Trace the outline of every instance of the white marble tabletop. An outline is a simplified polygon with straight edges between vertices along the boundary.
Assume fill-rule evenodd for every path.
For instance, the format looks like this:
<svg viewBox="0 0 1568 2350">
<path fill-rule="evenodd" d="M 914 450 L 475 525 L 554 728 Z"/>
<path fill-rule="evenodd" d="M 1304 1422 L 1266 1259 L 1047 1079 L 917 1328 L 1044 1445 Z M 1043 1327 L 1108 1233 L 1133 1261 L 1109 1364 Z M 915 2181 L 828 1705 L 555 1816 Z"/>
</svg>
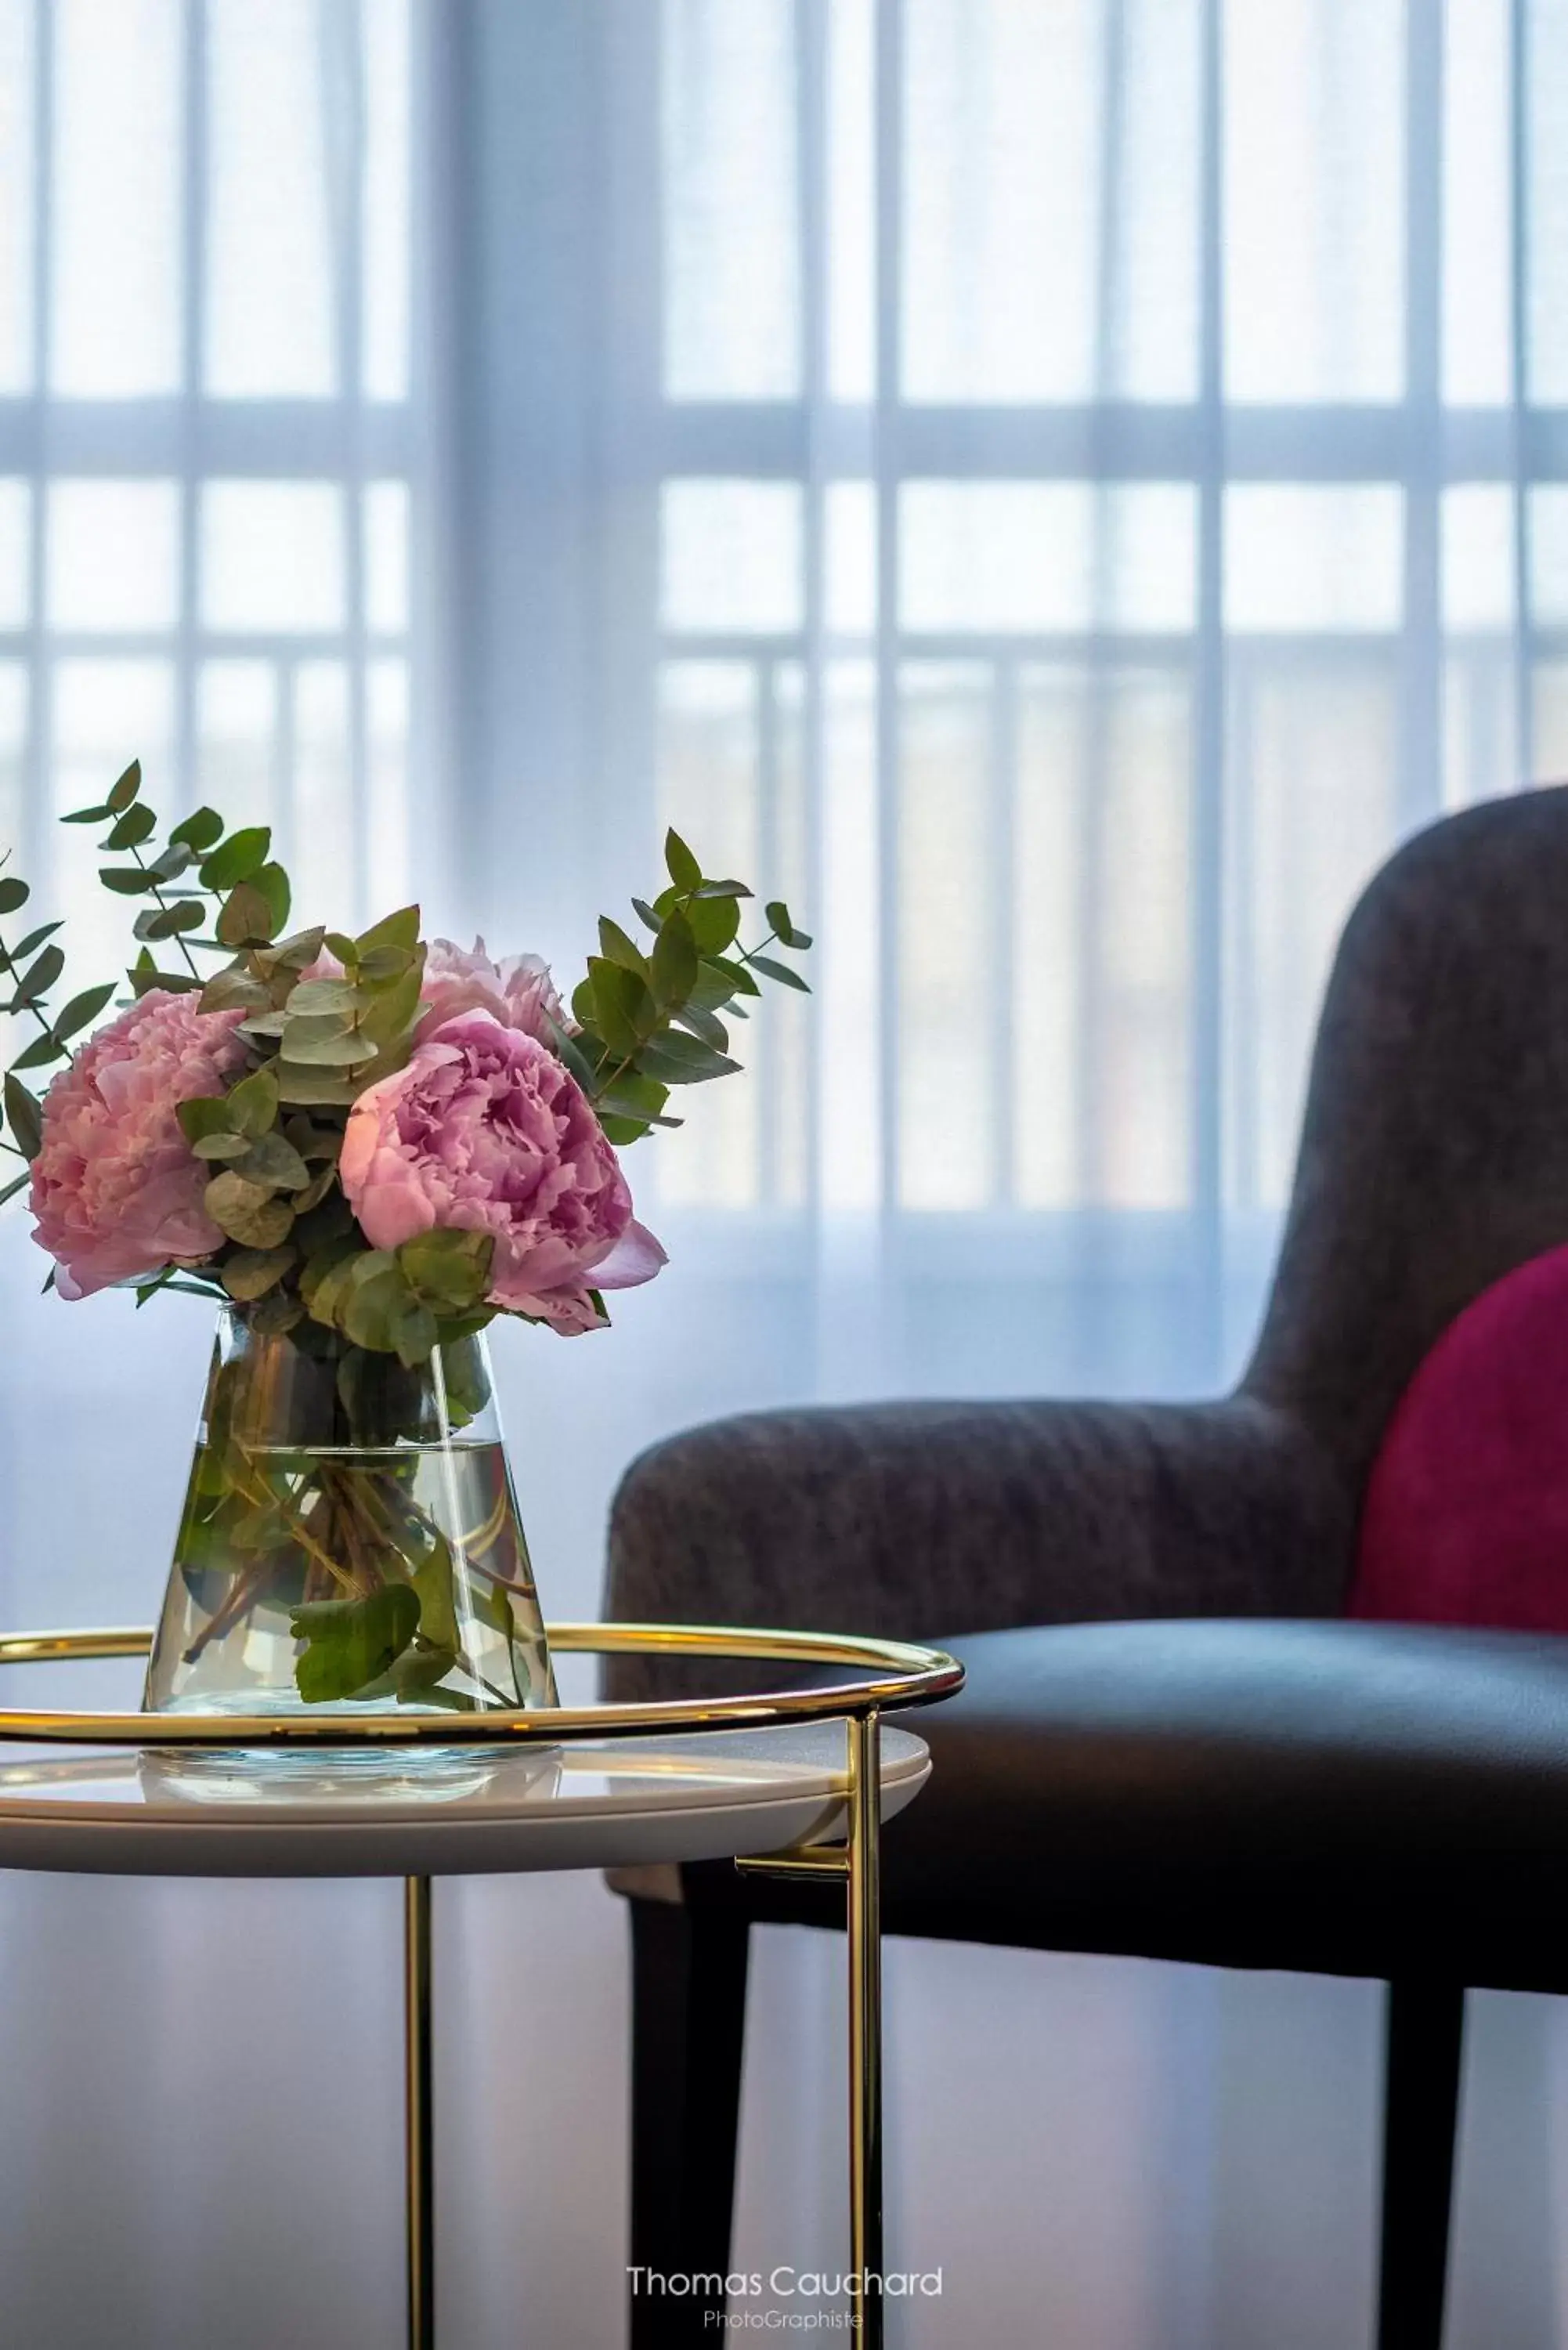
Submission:
<svg viewBox="0 0 1568 2350">
<path fill-rule="evenodd" d="M 258 1877 L 477 1874 L 687 1861 L 765 1852 L 842 1834 L 846 1740 L 843 1723 L 827 1721 L 782 1729 L 573 1743 L 553 1750 L 454 1749 L 419 1754 L 246 1756 L 191 1749 L 129 1752 L 0 1747 L 0 1867 L 121 1874 Z M 930 1769 L 923 1742 L 887 1725 L 880 1731 L 883 1818 L 891 1817 L 918 1794 Z"/>
</svg>

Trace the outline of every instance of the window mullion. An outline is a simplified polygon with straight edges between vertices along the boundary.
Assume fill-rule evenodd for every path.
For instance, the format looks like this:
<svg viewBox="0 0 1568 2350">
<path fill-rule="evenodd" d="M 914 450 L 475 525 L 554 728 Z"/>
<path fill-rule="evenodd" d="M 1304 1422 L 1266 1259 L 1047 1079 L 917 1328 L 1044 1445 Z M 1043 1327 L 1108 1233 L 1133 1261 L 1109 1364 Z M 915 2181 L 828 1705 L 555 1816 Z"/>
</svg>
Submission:
<svg viewBox="0 0 1568 2350">
<path fill-rule="evenodd" d="M 49 255 L 51 237 L 54 85 L 53 27 L 51 0 L 33 0 L 35 128 L 33 206 L 33 398 L 27 421 L 25 462 L 31 479 L 29 568 L 28 711 L 25 756 L 21 847 L 33 870 L 47 873 L 52 868 L 52 828 L 47 823 L 52 738 L 52 684 L 47 660 L 45 612 L 47 545 L 47 376 L 52 318 Z"/>
<path fill-rule="evenodd" d="M 174 788 L 183 807 L 193 807 L 198 795 L 198 682 L 195 644 L 202 597 L 200 536 L 202 442 L 200 427 L 204 337 L 206 222 L 209 209 L 207 155 L 206 0 L 184 0 L 184 165 L 182 230 L 182 404 L 183 411 L 181 471 L 181 549 L 174 712 Z"/>
</svg>

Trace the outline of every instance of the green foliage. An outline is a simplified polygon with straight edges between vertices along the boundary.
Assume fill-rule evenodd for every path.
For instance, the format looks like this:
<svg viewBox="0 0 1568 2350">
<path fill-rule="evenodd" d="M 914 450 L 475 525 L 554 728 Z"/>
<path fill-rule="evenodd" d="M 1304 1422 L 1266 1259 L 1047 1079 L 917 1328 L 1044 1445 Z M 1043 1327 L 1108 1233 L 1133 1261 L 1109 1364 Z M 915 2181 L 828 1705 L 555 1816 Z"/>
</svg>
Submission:
<svg viewBox="0 0 1568 2350">
<path fill-rule="evenodd" d="M 194 1273 L 171 1267 L 138 1286 L 139 1302 L 171 1287 L 234 1300 L 259 1328 L 291 1332 L 300 1347 L 330 1348 L 355 1408 L 486 1326 L 493 1240 L 483 1233 L 435 1230 L 387 1253 L 369 1247 L 337 1182 L 347 1116 L 361 1093 L 406 1065 L 420 1027 L 425 953 L 418 906 L 398 908 L 357 936 L 319 926 L 287 933 L 292 890 L 265 826 L 227 829 L 219 811 L 202 806 L 163 831 L 132 761 L 102 800 L 63 819 L 99 828 L 104 888 L 129 901 L 136 953 L 127 975 L 131 1001 L 157 989 L 197 994 L 202 1013 L 237 1013 L 247 1063 L 223 1095 L 180 1105 L 182 1129 L 205 1170 L 204 1204 L 223 1242 Z M 781 955 L 810 948 L 782 899 L 766 903 L 767 933 L 753 947 L 739 943 L 747 885 L 706 874 L 691 847 L 671 830 L 663 847 L 668 883 L 652 900 L 631 901 L 642 939 L 607 916 L 572 1003 L 572 1023 L 551 1023 L 550 1041 L 617 1147 L 680 1123 L 668 1108 L 671 1090 L 736 1072 L 730 1031 L 769 983 L 804 992 L 806 982 Z M 49 1010 L 66 960 L 47 921 L 11 944 L 0 933 L 0 1009 L 34 1025 L 5 1076 L 0 1147 L 22 1164 L 0 1190 L 0 1201 L 20 1189 L 40 1145 L 42 1108 L 23 1076 L 60 1066 L 111 1002 L 112 985 L 88 987 Z M 21 913 L 30 898 L 26 882 L 0 869 L 0 923 Z M 436 1616 L 420 1633 L 421 1652 L 438 1652 L 445 1635 Z"/>
<path fill-rule="evenodd" d="M 296 1666 L 296 1683 L 306 1702 L 327 1702 L 354 1698 L 388 1673 L 412 1643 L 421 1621 L 421 1596 L 410 1585 L 396 1581 L 361 1597 L 301 1605 L 291 1614 L 291 1630 L 306 1646 Z"/>
<path fill-rule="evenodd" d="M 267 862 L 271 841 L 270 827 L 262 827 L 237 830 L 209 853 L 199 869 L 202 889 L 220 895 L 252 879 Z"/>
<path fill-rule="evenodd" d="M 409 1369 L 427 1361 L 438 1347 L 483 1326 L 492 1315 L 485 1304 L 494 1243 L 490 1234 L 440 1230 L 414 1237 L 394 1253 L 364 1249 L 350 1232 L 333 1233 L 307 1259 L 299 1276 L 299 1292 L 313 1320 L 372 1354 L 395 1354 Z"/>
<path fill-rule="evenodd" d="M 41 1114 L 39 1103 L 12 1073 L 7 1073 L 4 1082 L 4 1103 L 6 1118 L 24 1156 L 30 1159 L 36 1157 L 41 1145 Z"/>
<path fill-rule="evenodd" d="M 670 1089 L 738 1072 L 721 1011 L 743 1019 L 742 998 L 760 996 L 759 977 L 800 992 L 810 992 L 802 975 L 764 951 L 775 945 L 795 952 L 810 948 L 810 937 L 796 929 L 782 899 L 767 904 L 768 933 L 755 948 L 734 951 L 749 889 L 739 880 L 706 879 L 694 851 L 671 829 L 665 838 L 665 862 L 670 883 L 653 902 L 633 899 L 634 912 L 654 937 L 647 953 L 608 917 L 599 921 L 599 951 L 571 998 L 576 1035 L 555 1043 L 592 1099 L 607 1138 L 618 1147 L 642 1138 L 655 1127 L 680 1124 L 664 1114 Z"/>
</svg>

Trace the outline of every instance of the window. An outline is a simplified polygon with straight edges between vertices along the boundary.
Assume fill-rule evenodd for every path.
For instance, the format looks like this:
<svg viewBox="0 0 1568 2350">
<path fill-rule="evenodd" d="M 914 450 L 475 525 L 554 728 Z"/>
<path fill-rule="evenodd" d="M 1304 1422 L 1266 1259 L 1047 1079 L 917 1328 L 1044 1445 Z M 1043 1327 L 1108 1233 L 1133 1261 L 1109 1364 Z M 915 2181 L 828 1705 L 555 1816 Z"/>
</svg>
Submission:
<svg viewBox="0 0 1568 2350">
<path fill-rule="evenodd" d="M 151 798 L 167 812 L 214 797 L 232 814 L 272 824 L 303 909 L 377 903 L 405 890 L 410 691 L 410 531 L 416 443 L 410 390 L 411 13 L 404 0 L 0 0 L 0 836 L 72 922 L 75 965 L 112 958 L 119 931 L 86 859 L 63 854 L 51 817 L 101 793 L 132 752 L 144 758 Z"/>
<path fill-rule="evenodd" d="M 1548 413 L 1568 375 L 1553 125 L 1568 84 L 1568 31 L 1552 10 L 1525 10 L 1526 62 L 1501 0 L 1284 0 L 1263 10 L 1229 0 L 663 0 L 660 200 L 663 298 L 644 421 L 659 473 L 662 810 L 776 872 L 784 842 L 807 899 L 874 940 L 855 972 L 826 972 L 836 1044 L 852 1017 L 869 1034 L 864 1138 L 844 1154 L 819 1130 L 814 1181 L 906 1211 L 1157 1211 L 1188 1221 L 1273 1213 L 1288 1193 L 1306 1050 L 1335 932 L 1361 880 L 1410 825 L 1560 762 L 1568 748 L 1568 532 L 1557 431 L 1521 441 L 1515 394 Z M 783 1045 L 766 1109 L 702 1102 L 665 1162 L 678 1196 L 764 1205 L 810 1172 L 769 1140 L 812 1095 L 801 1039 Z M 1529 238 L 1514 240 L 1509 113 L 1515 74 L 1527 88 Z M 1529 607 L 1528 691 L 1514 666 L 1521 595 Z"/>
</svg>

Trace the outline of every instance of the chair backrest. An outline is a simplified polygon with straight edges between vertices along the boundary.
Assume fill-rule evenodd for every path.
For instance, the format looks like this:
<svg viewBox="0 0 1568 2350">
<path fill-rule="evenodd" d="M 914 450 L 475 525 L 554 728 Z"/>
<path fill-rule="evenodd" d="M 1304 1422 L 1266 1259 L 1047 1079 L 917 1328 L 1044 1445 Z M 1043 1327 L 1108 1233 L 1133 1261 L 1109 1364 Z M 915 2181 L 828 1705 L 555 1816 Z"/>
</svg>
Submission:
<svg viewBox="0 0 1568 2350">
<path fill-rule="evenodd" d="M 1568 785 L 1485 804 L 1446 819 L 1406 843 L 1373 879 L 1349 919 L 1334 966 L 1315 1045 L 1294 1188 L 1270 1305 L 1243 1389 L 1298 1412 L 1338 1461 L 1358 1492 L 1393 1406 L 1434 1338 L 1469 1301 L 1514 1265 L 1568 1239 Z"/>
</svg>

